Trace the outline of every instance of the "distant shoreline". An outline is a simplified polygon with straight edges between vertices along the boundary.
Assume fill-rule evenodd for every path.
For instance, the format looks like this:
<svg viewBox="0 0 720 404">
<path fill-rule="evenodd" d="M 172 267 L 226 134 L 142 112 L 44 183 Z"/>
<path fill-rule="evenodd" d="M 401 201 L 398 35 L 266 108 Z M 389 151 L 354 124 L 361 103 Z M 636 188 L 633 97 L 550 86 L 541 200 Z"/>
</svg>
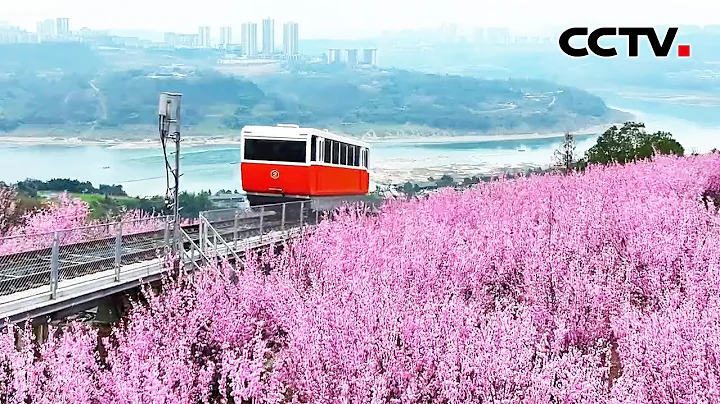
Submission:
<svg viewBox="0 0 720 404">
<path fill-rule="evenodd" d="M 119 137 L 111 138 L 85 138 L 68 133 L 67 135 L 55 135 L 33 136 L 32 134 L 23 136 L 6 136 L 0 135 L 0 145 L 6 145 L 19 147 L 26 146 L 66 146 L 70 147 L 85 146 L 103 146 L 116 149 L 145 149 L 156 148 L 158 144 L 158 139 L 123 139 Z M 377 137 L 363 136 L 358 138 L 371 144 L 385 145 L 398 144 L 410 144 L 469 143 L 484 142 L 515 141 L 562 138 L 565 133 L 561 131 L 548 131 L 548 132 L 475 135 L 470 134 L 451 136 L 444 135 L 438 136 L 389 136 Z M 183 136 L 182 146 L 187 147 L 196 147 L 221 146 L 240 147 L 240 136 L 196 135 Z M 623 123 L 608 123 L 589 126 L 575 131 L 570 131 L 574 136 L 588 136 L 604 132 L 609 127 Z"/>
</svg>

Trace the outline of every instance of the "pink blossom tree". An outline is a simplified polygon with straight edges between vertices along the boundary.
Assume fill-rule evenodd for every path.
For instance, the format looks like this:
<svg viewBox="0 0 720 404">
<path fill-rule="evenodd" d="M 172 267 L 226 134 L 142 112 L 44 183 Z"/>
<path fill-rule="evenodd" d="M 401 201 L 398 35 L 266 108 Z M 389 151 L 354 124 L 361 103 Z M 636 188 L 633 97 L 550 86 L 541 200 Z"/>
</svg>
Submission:
<svg viewBox="0 0 720 404">
<path fill-rule="evenodd" d="M 708 190 L 719 191 L 720 154 L 707 156 L 667 157 L 621 166 L 591 167 L 583 174 L 505 178 L 461 192 L 444 189 L 422 200 L 387 202 L 376 217 L 351 208 L 313 228 L 278 251 L 249 252 L 239 267 L 209 265 L 193 275 L 166 279 L 162 293 L 147 292 L 144 304 L 138 303 L 102 344 L 107 357 L 94 356 L 94 332 L 76 324 L 38 349 L 28 342 L 28 333 L 17 330 L 27 341 L 19 351 L 10 332 L 0 336 L 0 398 L 7 402 L 152 403 L 356 403 L 361 402 L 436 403 L 577 403 L 720 402 L 720 321 L 720 218 L 716 209 L 703 206 L 702 197 Z"/>
</svg>

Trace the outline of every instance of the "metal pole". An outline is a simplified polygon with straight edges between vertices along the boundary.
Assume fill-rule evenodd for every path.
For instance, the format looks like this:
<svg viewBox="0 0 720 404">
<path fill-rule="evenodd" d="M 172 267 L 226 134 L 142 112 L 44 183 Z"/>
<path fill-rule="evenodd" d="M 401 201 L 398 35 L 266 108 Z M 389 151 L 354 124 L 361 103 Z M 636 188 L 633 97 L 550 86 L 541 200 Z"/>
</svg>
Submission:
<svg viewBox="0 0 720 404">
<path fill-rule="evenodd" d="M 170 245 L 170 241 L 169 238 L 170 237 L 169 230 L 169 226 L 170 222 L 168 217 L 166 216 L 165 215 L 164 226 L 164 234 L 163 245 L 164 253 L 167 253 L 167 249 Z"/>
<path fill-rule="evenodd" d="M 219 255 L 218 248 L 217 235 L 214 231 L 213 233 L 213 245 L 215 257 L 218 257 Z"/>
<path fill-rule="evenodd" d="M 205 216 L 204 215 L 203 224 L 203 239 L 205 244 L 202 248 L 206 249 L 210 248 L 210 240 L 208 237 L 208 232 L 209 222 Z"/>
<path fill-rule="evenodd" d="M 115 281 L 120 281 L 120 272 L 122 253 L 122 222 L 117 223 L 117 232 L 115 242 Z"/>
<path fill-rule="evenodd" d="M 239 221 L 239 214 L 237 210 L 236 209 L 234 218 L 233 237 L 233 247 L 237 249 L 237 240 Z"/>
<path fill-rule="evenodd" d="M 304 207 L 305 201 L 301 201 L 300 204 L 300 227 L 302 228 L 304 224 Z"/>
<path fill-rule="evenodd" d="M 263 227 L 263 222 L 265 214 L 265 207 L 263 206 L 261 206 L 260 217 L 259 224 L 260 236 L 260 240 L 262 243 Z"/>
<path fill-rule="evenodd" d="M 181 94 L 164 92 L 160 94 L 159 107 L 158 111 L 159 115 L 159 128 L 161 140 L 165 152 L 166 172 L 168 179 L 166 199 L 172 200 L 173 231 L 172 248 L 173 253 L 179 253 L 182 249 L 182 241 L 180 235 L 179 195 L 180 163 L 180 145 L 181 137 L 180 133 L 181 119 L 180 115 L 181 107 Z M 174 169 L 170 167 L 167 154 L 166 143 L 168 139 L 172 139 L 175 144 L 175 150 Z M 174 179 L 174 183 L 171 188 L 169 180 L 170 173 Z"/>
<path fill-rule="evenodd" d="M 202 211 L 199 215 L 198 234 L 198 247 L 200 251 L 204 251 L 205 250 L 204 237 L 204 225 Z"/>
<path fill-rule="evenodd" d="M 53 240 L 51 260 L 51 276 L 50 283 L 51 295 L 51 299 L 55 299 L 57 294 L 58 283 L 59 273 L 59 236 L 57 231 L 53 233 Z"/>
<path fill-rule="evenodd" d="M 284 231 L 285 229 L 286 209 L 286 205 L 284 202 L 282 205 L 281 228 L 281 231 Z"/>
<path fill-rule="evenodd" d="M 179 196 L 180 164 L 180 148 L 179 115 L 177 121 L 178 121 L 177 131 L 175 134 L 176 151 L 175 158 L 175 187 L 173 192 L 174 204 L 174 230 L 175 252 L 177 253 L 182 250 L 182 242 L 180 238 Z"/>
</svg>

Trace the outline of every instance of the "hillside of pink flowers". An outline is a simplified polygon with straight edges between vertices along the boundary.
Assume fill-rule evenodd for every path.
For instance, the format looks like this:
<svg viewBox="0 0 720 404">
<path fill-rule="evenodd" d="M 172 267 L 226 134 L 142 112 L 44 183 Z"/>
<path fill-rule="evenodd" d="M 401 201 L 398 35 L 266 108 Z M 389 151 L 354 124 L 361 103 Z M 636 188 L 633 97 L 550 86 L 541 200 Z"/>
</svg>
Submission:
<svg viewBox="0 0 720 404">
<path fill-rule="evenodd" d="M 60 244 L 68 244 L 105 238 L 114 236 L 118 231 L 117 221 L 122 222 L 122 234 L 133 234 L 163 230 L 166 222 L 163 216 L 147 214 L 139 210 L 132 210 L 124 212 L 118 219 L 100 221 L 91 219 L 90 205 L 78 198 L 74 198 L 65 193 L 61 194 L 57 199 L 46 203 L 44 209 L 26 212 L 23 216 L 21 225 L 7 226 L 6 222 L 15 209 L 15 199 L 17 195 L 10 187 L 1 187 L 0 192 L 0 229 L 8 229 L 0 233 L 0 256 L 41 249 L 50 247 L 53 242 L 53 232 L 58 232 Z M 185 220 L 182 224 L 190 224 L 192 220 Z"/>
<path fill-rule="evenodd" d="M 505 179 L 462 192 L 443 190 L 425 200 L 386 203 L 377 217 L 350 212 L 324 223 L 280 252 L 248 257 L 242 272 L 208 267 L 189 280 L 169 281 L 161 295 L 148 294 L 149 304 L 137 305 L 103 345 L 106 356 L 96 354 L 96 333 L 78 324 L 36 349 L 22 330 L 16 331 L 27 340 L 19 351 L 7 329 L 0 336 L 0 401 L 10 403 L 485 403 L 716 403 L 720 401 L 720 223 L 716 206 L 703 202 L 703 195 L 720 190 L 720 155 L 682 158 L 668 157 L 625 166 L 593 167 L 581 175 Z"/>
</svg>

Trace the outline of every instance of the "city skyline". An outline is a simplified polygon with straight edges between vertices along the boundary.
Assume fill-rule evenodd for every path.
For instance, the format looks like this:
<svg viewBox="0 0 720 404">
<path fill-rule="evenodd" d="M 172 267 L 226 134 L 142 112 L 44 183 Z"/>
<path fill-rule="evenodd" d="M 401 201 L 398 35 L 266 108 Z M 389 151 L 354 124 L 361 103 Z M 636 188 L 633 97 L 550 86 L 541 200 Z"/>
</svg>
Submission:
<svg viewBox="0 0 720 404">
<path fill-rule="evenodd" d="M 271 16 L 262 20 L 262 36 L 258 37 L 258 23 L 251 21 L 240 23 L 240 34 L 239 38 L 234 35 L 235 31 L 232 26 L 213 27 L 206 25 L 198 26 L 193 34 L 178 32 L 163 32 L 163 40 L 153 42 L 169 44 L 173 46 L 187 46 L 229 48 L 231 46 L 242 45 L 244 55 L 255 55 L 259 54 L 270 55 L 276 53 L 277 47 L 275 20 Z M 18 43 L 56 41 L 77 41 L 89 37 L 95 37 L 99 35 L 110 35 L 109 31 L 93 30 L 86 27 L 79 29 L 71 25 L 70 17 L 55 17 L 36 22 L 34 30 L 28 30 L 13 24 L 9 21 L 0 21 L 0 43 Z M 287 54 L 298 54 L 298 23 L 289 21 L 282 24 L 282 39 L 281 47 Z M 10 40 L 9 35 L 16 35 L 15 40 Z"/>
<path fill-rule="evenodd" d="M 302 25 L 304 38 L 326 38 L 351 39 L 376 35 L 383 31 L 413 29 L 435 26 L 443 22 L 452 23 L 462 26 L 504 26 L 516 28 L 538 29 L 542 27 L 566 28 L 572 25 L 638 25 L 659 24 L 682 25 L 704 25 L 717 23 L 720 12 L 720 3 L 695 0 L 674 3 L 669 6 L 657 7 L 617 0 L 608 0 L 599 7 L 581 7 L 569 0 L 538 2 L 527 0 L 510 0 L 489 5 L 469 5 L 456 0 L 419 4 L 405 0 L 399 0 L 390 3 L 373 0 L 362 2 L 345 2 L 340 13 L 338 4 L 323 0 L 311 0 L 300 3 L 283 0 L 274 0 L 260 4 L 243 5 L 227 0 L 209 0 L 200 8 L 168 7 L 163 3 L 142 2 L 138 0 L 127 0 L 121 3 L 93 2 L 89 0 L 74 0 L 70 7 L 67 2 L 59 3 L 53 0 L 25 0 L 4 5 L 3 18 L 28 30 L 34 29 L 36 23 L 52 16 L 61 15 L 71 19 L 76 27 L 87 27 L 91 29 L 110 29 L 153 30 L 163 32 L 196 32 L 198 26 L 236 26 L 238 21 L 260 21 L 270 15 L 277 21 L 294 21 Z"/>
</svg>

